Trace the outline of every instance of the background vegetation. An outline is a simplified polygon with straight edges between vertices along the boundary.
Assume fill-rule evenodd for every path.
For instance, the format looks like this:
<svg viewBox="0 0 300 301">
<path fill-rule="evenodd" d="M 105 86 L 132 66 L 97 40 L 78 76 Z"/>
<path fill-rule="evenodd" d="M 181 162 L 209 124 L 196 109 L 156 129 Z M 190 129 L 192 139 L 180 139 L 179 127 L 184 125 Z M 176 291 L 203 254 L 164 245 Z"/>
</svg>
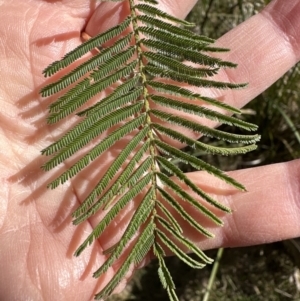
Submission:
<svg viewBox="0 0 300 301">
<path fill-rule="evenodd" d="M 205 293 L 213 267 L 208 267 L 203 270 L 192 270 L 175 258 L 168 258 L 168 264 L 177 286 L 177 293 L 181 301 L 271 301 L 279 301 L 300 300 L 300 240 L 296 239 L 283 242 L 259 246 L 224 250 L 209 298 L 205 299 Z M 199 152 L 199 156 L 224 170 L 229 170 L 286 161 L 300 157 L 300 65 L 298 64 L 282 78 L 266 91 L 260 95 L 245 108 L 245 118 L 259 126 L 259 131 L 262 136 L 258 151 L 238 157 L 205 157 Z M 251 16 L 259 12 L 271 0 L 228 0 L 224 1 L 212 0 L 200 0 L 188 18 L 197 24 L 195 30 L 199 33 L 217 38 Z M 157 265 L 155 261 L 147 267 L 137 272 L 125 291 L 117 296 L 113 296 L 108 300 L 113 301 L 135 300 L 140 301 L 167 301 L 168 297 L 161 287 L 157 275 Z M 217 254 L 217 249 L 207 252 L 209 256 L 215 258 Z M 187 148 L 187 152 L 194 151 Z"/>
</svg>

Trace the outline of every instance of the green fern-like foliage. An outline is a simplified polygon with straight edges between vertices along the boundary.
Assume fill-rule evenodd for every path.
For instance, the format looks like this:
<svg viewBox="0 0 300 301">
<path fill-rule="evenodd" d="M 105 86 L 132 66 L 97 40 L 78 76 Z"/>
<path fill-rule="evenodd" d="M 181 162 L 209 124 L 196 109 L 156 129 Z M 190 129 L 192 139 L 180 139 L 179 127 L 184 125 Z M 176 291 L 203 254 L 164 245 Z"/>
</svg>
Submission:
<svg viewBox="0 0 300 301">
<path fill-rule="evenodd" d="M 105 132 L 110 133 L 72 164 L 68 169 L 48 185 L 52 189 L 74 177 L 118 141 L 128 135 L 135 135 L 111 164 L 104 176 L 100 179 L 81 205 L 73 214 L 75 226 L 82 223 L 102 209 L 107 213 L 74 254 L 78 256 L 103 233 L 116 216 L 139 195 L 140 203 L 118 243 L 105 252 L 107 260 L 93 275 L 97 277 L 106 272 L 123 253 L 134 239 L 127 257 L 107 286 L 94 297 L 99 300 L 110 295 L 126 274 L 132 265 L 136 265 L 151 251 L 158 259 L 159 264 L 158 275 L 171 300 L 178 300 L 175 293 L 175 285 L 163 259 L 167 249 L 191 267 L 200 268 L 212 262 L 193 242 L 186 238 L 180 224 L 187 223 L 205 237 L 214 237 L 201 223 L 201 215 L 212 220 L 217 225 L 222 225 L 220 218 L 208 208 L 214 207 L 221 211 L 231 211 L 197 186 L 173 163 L 173 159 L 189 164 L 195 169 L 205 171 L 243 191 L 243 186 L 221 171 L 198 158 L 184 152 L 163 141 L 160 137 L 166 137 L 212 154 L 229 155 L 245 153 L 255 149 L 259 136 L 233 134 L 214 129 L 182 117 L 182 112 L 202 117 L 250 131 L 255 130 L 256 126 L 230 116 L 241 111 L 214 99 L 198 94 L 182 86 L 208 87 L 220 89 L 238 89 L 245 85 L 214 81 L 208 78 L 217 73 L 220 68 L 235 68 L 234 64 L 207 54 L 229 50 L 215 47 L 212 39 L 194 34 L 188 29 L 192 24 L 174 17 L 158 9 L 156 0 L 127 0 L 131 13 L 122 23 L 90 39 L 45 69 L 43 74 L 48 77 L 65 68 L 94 49 L 99 49 L 96 54 L 59 79 L 43 88 L 41 94 L 46 97 L 62 91 L 67 91 L 49 106 L 48 124 L 55 123 L 75 113 L 82 120 L 58 140 L 43 150 L 43 154 L 51 157 L 43 167 L 45 171 L 53 169 L 77 153 Z M 235 146 L 218 147 L 187 137 L 178 130 L 172 129 L 172 124 L 199 134 L 223 140 Z M 199 212 L 199 220 L 194 219 L 177 200 L 181 199 Z M 92 105 L 88 101 L 109 87 L 113 89 L 111 93 Z M 201 202 L 178 185 L 181 181 L 202 200 Z M 226 115 L 198 104 L 205 103 L 227 112 Z M 186 254 L 186 249 L 196 254 L 197 260 Z M 183 220 L 174 219 L 173 212 Z M 192 67 L 183 62 L 196 63 Z"/>
</svg>

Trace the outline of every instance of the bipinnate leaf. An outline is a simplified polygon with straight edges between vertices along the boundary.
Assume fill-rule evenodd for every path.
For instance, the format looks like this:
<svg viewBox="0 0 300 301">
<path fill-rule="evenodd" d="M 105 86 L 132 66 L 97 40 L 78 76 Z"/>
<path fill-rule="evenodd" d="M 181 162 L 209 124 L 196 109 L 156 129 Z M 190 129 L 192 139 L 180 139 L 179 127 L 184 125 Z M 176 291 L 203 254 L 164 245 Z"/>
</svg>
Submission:
<svg viewBox="0 0 300 301">
<path fill-rule="evenodd" d="M 137 87 L 138 85 L 139 77 L 136 76 L 131 79 L 120 85 L 110 94 L 101 100 L 101 102 L 98 102 L 94 105 L 84 110 L 77 113 L 77 115 L 81 117 L 84 116 L 88 116 L 94 113 L 99 111 L 100 114 L 103 111 L 99 110 L 98 109 L 103 107 L 106 105 L 111 104 L 111 102 L 115 102 L 117 98 L 121 101 L 121 99 L 125 94 L 132 93 L 136 93 L 136 91 L 140 91 L 141 88 Z M 137 89 L 132 89 L 135 88 Z"/>
<path fill-rule="evenodd" d="M 166 289 L 170 299 L 170 301 L 178 301 L 177 294 L 176 296 L 175 289 L 175 285 L 173 281 L 170 273 L 166 265 L 161 251 L 155 251 L 154 253 L 158 259 L 159 262 L 158 275 L 164 289 Z M 155 246 L 154 250 L 157 249 L 158 249 L 158 243 L 156 243 Z"/>
<path fill-rule="evenodd" d="M 183 200 L 187 202 L 191 205 L 194 206 L 197 210 L 210 219 L 215 223 L 218 225 L 223 225 L 223 222 L 212 212 L 191 196 L 184 190 L 178 185 L 168 177 L 162 173 L 158 173 L 158 176 L 161 181 L 176 194 Z M 203 230 L 203 234 L 207 235 L 208 232 Z"/>
<path fill-rule="evenodd" d="M 130 25 L 131 21 L 130 17 L 128 17 L 120 24 L 110 29 L 103 33 L 101 33 L 93 38 L 87 41 L 73 50 L 68 53 L 60 60 L 53 63 L 46 68 L 43 73 L 46 77 L 50 76 L 54 74 L 60 70 L 66 67 L 93 49 L 103 44 L 113 38 L 117 36 L 121 33 Z M 43 88 L 42 90 L 41 92 L 43 92 Z"/>
<path fill-rule="evenodd" d="M 144 26 L 139 28 L 139 32 L 140 30 L 145 36 L 156 39 L 159 38 L 162 40 L 164 40 L 170 44 L 178 46 L 180 46 L 184 43 L 186 43 L 188 48 L 188 49 L 201 51 L 218 52 L 225 52 L 229 51 L 229 49 L 211 46 L 206 42 L 202 40 L 197 39 L 198 37 L 194 39 L 189 36 L 185 36 L 174 33 L 171 35 L 167 32 L 158 28 Z"/>
<path fill-rule="evenodd" d="M 168 233 L 174 236 L 174 238 L 175 238 L 189 250 L 193 252 L 194 252 L 194 254 L 198 256 L 200 260 L 201 260 L 205 263 L 211 263 L 214 261 L 213 260 L 205 255 L 203 251 L 198 248 L 194 243 L 185 238 L 182 234 L 175 231 L 174 230 L 168 223 L 165 223 L 165 221 L 161 219 L 159 219 L 159 224 L 163 226 L 164 229 L 168 231 Z"/>
<path fill-rule="evenodd" d="M 177 46 L 160 41 L 156 40 L 143 39 L 142 42 L 145 46 L 167 56 L 172 56 L 181 60 L 184 59 L 188 61 L 206 66 L 213 67 L 230 67 L 232 68 L 237 66 L 229 62 L 223 61 L 219 59 L 211 57 L 207 55 L 200 52 L 196 52 L 192 50 L 187 49 L 182 46 Z M 189 80 L 197 83 L 197 86 L 201 86 L 200 83 L 205 81 L 201 79 L 193 79 Z M 147 67 L 149 73 L 152 69 L 152 73 L 159 73 L 159 69 L 155 69 L 151 67 Z M 225 88 L 226 83 L 219 83 L 214 85 L 221 88 L 223 87 Z M 229 87 L 237 88 L 243 86 L 228 83 Z M 160 70 L 160 74 L 163 74 L 162 70 Z M 174 73 L 169 72 L 170 75 Z M 213 84 L 211 82 L 210 88 Z"/>
<path fill-rule="evenodd" d="M 42 167 L 45 172 L 63 166 L 59 175 L 47 185 L 52 189 L 93 168 L 98 168 L 98 161 L 105 152 L 110 151 L 110 159 L 99 179 L 93 179 L 94 184 L 81 204 L 72 214 L 74 226 L 81 224 L 101 211 L 104 216 L 78 247 L 75 253 L 76 257 L 109 229 L 111 224 L 122 217 L 122 212 L 133 210 L 127 225 L 120 232 L 120 239 L 101 254 L 107 258 L 94 273 L 94 277 L 99 277 L 111 268 L 116 270 L 107 284 L 94 298 L 101 299 L 108 297 L 129 272 L 130 268 L 139 265 L 150 251 L 158 258 L 158 276 L 171 301 L 177 301 L 174 282 L 164 260 L 167 251 L 171 252 L 192 268 L 201 268 L 212 262 L 196 244 L 185 237 L 185 229 L 192 227 L 204 238 L 214 238 L 213 230 L 208 230 L 202 223 L 208 220 L 217 227 L 222 225 L 221 214 L 232 213 L 230 209 L 194 183 L 174 162 L 182 162 L 209 174 L 239 190 L 245 191 L 245 187 L 230 176 L 199 158 L 183 151 L 164 141 L 165 137 L 212 155 L 230 155 L 241 154 L 254 150 L 260 136 L 254 134 L 248 135 L 243 131 L 257 131 L 257 126 L 230 115 L 242 113 L 239 109 L 199 92 L 201 88 L 224 89 L 242 89 L 246 84 L 215 81 L 212 77 L 223 68 L 236 68 L 236 64 L 210 54 L 230 51 L 213 45 L 214 40 L 204 36 L 199 36 L 187 29 L 193 24 L 173 16 L 159 8 L 157 0 L 111 0 L 127 6 L 129 14 L 119 24 L 86 41 L 44 70 L 45 77 L 57 76 L 40 91 L 43 97 L 57 97 L 49 106 L 48 124 L 63 123 L 72 115 L 77 123 L 50 145 L 42 150 L 42 154 L 50 157 Z M 197 122 L 197 118 L 237 128 L 241 133 L 235 133 L 214 129 L 203 123 Z M 197 259 L 191 257 L 185 252 L 194 252 Z M 205 136 L 205 142 L 194 137 L 198 136 Z M 186 208 L 194 208 L 193 214 Z M 216 144 L 220 139 L 222 146 Z"/>
<path fill-rule="evenodd" d="M 204 235 L 204 236 L 209 238 L 213 238 L 214 236 L 213 234 L 198 223 L 194 218 L 190 216 L 187 212 L 169 193 L 164 190 L 160 188 L 158 188 L 159 191 L 164 200 L 170 204 L 179 214 L 184 221 L 186 221 L 200 233 L 198 234 Z"/>
<path fill-rule="evenodd" d="M 131 160 L 111 186 L 101 198 L 95 204 L 99 203 L 99 207 L 108 200 L 110 200 L 118 195 L 121 190 L 120 187 L 128 186 L 128 180 L 132 178 L 131 176 L 135 166 L 141 159 L 149 147 L 149 142 L 146 142 L 134 155 Z M 77 218 L 85 213 L 89 208 L 101 195 L 104 190 L 102 186 L 103 181 L 103 177 L 98 183 L 90 194 L 84 201 L 80 207 L 73 213 L 73 217 Z M 112 177 L 116 174 L 108 174 Z M 145 128 L 146 132 L 149 129 Z M 141 169 L 142 164 L 138 169 Z M 77 220 L 75 219 L 74 222 Z"/>
<path fill-rule="evenodd" d="M 180 259 L 188 265 L 192 267 L 192 268 L 199 269 L 203 268 L 206 265 L 193 259 L 189 256 L 183 251 L 174 243 L 173 243 L 171 239 L 168 238 L 166 234 L 159 230 L 157 230 L 157 234 L 160 239 L 164 244 L 165 246 L 169 248 L 171 252 L 175 254 Z"/>
<path fill-rule="evenodd" d="M 121 267 L 116 273 L 112 279 L 100 293 L 96 294 L 95 299 L 97 300 L 108 297 L 113 291 L 120 282 L 127 272 L 130 267 L 130 265 L 134 263 L 137 264 L 136 259 L 139 253 L 146 254 L 148 253 L 153 245 L 154 241 L 154 236 L 153 232 L 155 228 L 154 222 L 151 220 L 143 231 L 140 235 L 137 241 Z"/>
<path fill-rule="evenodd" d="M 132 8 L 139 10 L 139 11 L 151 16 L 156 17 L 157 17 L 178 23 L 178 24 L 190 27 L 191 25 L 193 28 L 194 24 L 193 24 L 181 19 L 179 19 L 167 13 L 166 13 L 159 9 L 154 6 L 149 5 L 145 4 L 139 4 L 137 5 L 136 5 Z"/>
<path fill-rule="evenodd" d="M 207 45 L 215 42 L 215 40 L 207 37 L 205 36 L 200 36 L 196 34 L 194 34 L 190 31 L 180 27 L 174 26 L 171 24 L 157 18 L 153 18 L 152 16 L 146 15 L 138 15 L 137 18 L 142 23 L 146 25 L 151 28 L 154 28 L 155 30 L 159 29 L 165 31 L 165 32 L 184 39 L 190 39 L 192 40 L 201 42 L 206 44 Z M 156 35 L 155 39 L 159 40 L 163 40 Z"/>
<path fill-rule="evenodd" d="M 183 233 L 183 231 L 179 223 L 178 222 L 166 207 L 163 203 L 164 202 L 157 202 L 157 206 L 167 218 L 169 222 L 169 223 L 174 229 L 180 233 Z"/>
<path fill-rule="evenodd" d="M 149 190 L 141 202 L 139 206 L 133 216 L 122 237 L 122 238 L 114 248 L 106 262 L 94 273 L 94 277 L 98 277 L 102 274 L 107 271 L 107 270 L 122 253 L 124 249 L 128 243 L 137 232 L 141 226 L 146 220 L 150 215 L 155 205 L 153 198 L 154 188 L 150 188 Z"/>
<path fill-rule="evenodd" d="M 215 207 L 225 212 L 230 213 L 231 213 L 231 209 L 225 206 L 214 199 L 194 184 L 177 166 L 172 163 L 161 156 L 158 156 L 157 159 L 160 164 L 169 172 L 183 182 L 193 191 L 197 194 L 203 199 Z"/>
<path fill-rule="evenodd" d="M 206 97 L 196 93 L 190 91 L 190 90 L 177 86 L 170 84 L 165 83 L 156 81 L 148 81 L 147 84 L 158 92 L 162 92 L 167 95 L 174 96 L 183 97 L 181 98 L 192 100 L 198 100 L 200 104 L 202 102 L 210 104 L 213 106 L 221 108 L 235 114 L 241 114 L 241 111 L 238 109 L 228 105 L 227 104 L 212 98 Z"/>
<path fill-rule="evenodd" d="M 76 256 L 80 255 L 80 254 L 86 246 L 91 244 L 94 240 L 100 236 L 107 226 L 114 218 L 128 203 L 130 201 L 142 191 L 149 183 L 151 179 L 152 174 L 148 174 L 142 179 L 138 182 L 136 186 L 135 186 L 120 198 L 120 199 L 109 211 L 106 215 L 96 227 L 80 247 L 75 253 Z"/>
</svg>

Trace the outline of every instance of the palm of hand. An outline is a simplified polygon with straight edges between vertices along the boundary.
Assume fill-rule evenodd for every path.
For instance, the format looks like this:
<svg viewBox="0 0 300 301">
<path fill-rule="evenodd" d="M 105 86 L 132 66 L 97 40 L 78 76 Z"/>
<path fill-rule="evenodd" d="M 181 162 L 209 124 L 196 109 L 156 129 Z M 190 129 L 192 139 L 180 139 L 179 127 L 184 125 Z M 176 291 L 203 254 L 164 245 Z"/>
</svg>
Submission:
<svg viewBox="0 0 300 301">
<path fill-rule="evenodd" d="M 1 269 L 0 282 L 0 299 L 22 300 L 24 294 L 34 300 L 90 300 L 114 271 L 111 270 L 96 282 L 90 275 L 103 261 L 100 251 L 111 245 L 117 237 L 118 229 L 109 229 L 111 235 L 102 237 L 100 241 L 87 250 L 78 258 L 73 258 L 73 253 L 85 235 L 91 231 L 95 219 L 78 227 L 72 226 L 70 214 L 78 205 L 88 192 L 93 176 L 102 172 L 122 146 L 120 145 L 106 153 L 94 164 L 100 168 L 96 170 L 88 169 L 69 184 L 54 190 L 47 190 L 45 185 L 63 171 L 64 167 L 48 175 L 39 170 L 45 159 L 40 156 L 40 151 L 71 126 L 74 120 L 47 127 L 45 120 L 50 99 L 41 99 L 38 93 L 45 80 L 40 73 L 44 67 L 81 43 L 80 31 L 95 9 L 87 0 L 65 1 L 49 1 L 30 0 L 22 2 L 8 1 L 1 5 L 0 18 L 5 26 L 0 27 L 0 67 L 0 99 L 1 103 L 0 122 L 0 179 L 1 183 L 0 198 L 0 265 Z M 298 228 L 293 232 L 289 229 L 271 236 L 269 227 L 269 238 L 263 237 L 252 240 L 248 236 L 246 230 L 242 237 L 242 229 L 252 228 L 263 232 L 262 225 L 252 226 L 251 220 L 243 215 L 243 210 L 257 209 L 256 205 L 251 205 L 246 202 L 246 209 L 240 208 L 240 217 L 231 223 L 238 224 L 240 219 L 244 224 L 241 230 L 230 228 L 231 242 L 227 233 L 221 235 L 214 245 L 227 244 L 234 245 L 269 241 L 285 237 L 295 236 L 300 232 Z M 249 72 L 256 70 L 252 82 L 255 88 L 247 92 L 238 92 L 237 96 L 230 95 L 233 103 L 239 99 L 238 105 L 242 106 L 283 72 L 283 67 L 278 74 L 271 74 L 267 80 L 263 74 L 258 75 L 255 65 Z M 254 186 L 251 173 L 245 174 L 241 173 L 237 175 L 245 181 L 249 178 L 250 186 Z M 300 58 L 299 52 L 294 59 L 286 59 L 287 68 Z M 89 34 L 95 34 L 99 29 L 94 27 Z M 253 78 L 243 78 L 238 81 L 249 81 Z M 258 198 L 260 186 L 254 192 Z M 296 11 L 300 7 L 293 0 Z M 245 57 L 253 50 L 249 49 L 244 55 Z M 103 16 L 109 19 L 117 15 Z M 232 48 L 236 47 L 231 39 Z M 297 214 L 292 217 L 297 221 Z M 267 82 L 260 83 L 261 78 Z M 234 74 L 227 74 L 232 78 Z"/>
<path fill-rule="evenodd" d="M 27 1 L 13 4 L 5 3 L 1 8 L 0 13 L 3 24 L 10 24 L 11 28 L 0 27 L 4 43 L 0 46 L 2 55 L 0 73 L 3 80 L 0 87 L 1 113 L 1 144 L 0 163 L 2 189 L 0 193 L 0 238 L 1 275 L 1 296 L 10 296 L 9 300 L 23 300 L 22 291 L 35 300 L 90 300 L 96 291 L 96 282 L 91 276 L 92 271 L 99 265 L 102 259 L 99 255 L 99 243 L 76 259 L 72 256 L 85 231 L 91 231 L 91 226 L 87 225 L 76 227 L 72 226 L 70 214 L 79 202 L 77 195 L 81 195 L 85 188 L 77 186 L 78 182 L 55 190 L 47 190 L 46 186 L 50 179 L 48 175 L 42 172 L 40 167 L 44 159 L 40 155 L 40 150 L 50 144 L 56 136 L 69 126 L 61 124 L 50 127 L 45 124 L 48 103 L 37 95 L 44 82 L 41 72 L 45 66 L 81 43 L 80 32 L 93 9 L 87 1 Z M 88 180 L 88 172 L 81 177 L 84 186 Z M 84 287 L 79 286 L 85 278 Z M 9 22 L 12 17 L 14 22 Z M 49 176 L 54 177 L 53 173 Z"/>
</svg>

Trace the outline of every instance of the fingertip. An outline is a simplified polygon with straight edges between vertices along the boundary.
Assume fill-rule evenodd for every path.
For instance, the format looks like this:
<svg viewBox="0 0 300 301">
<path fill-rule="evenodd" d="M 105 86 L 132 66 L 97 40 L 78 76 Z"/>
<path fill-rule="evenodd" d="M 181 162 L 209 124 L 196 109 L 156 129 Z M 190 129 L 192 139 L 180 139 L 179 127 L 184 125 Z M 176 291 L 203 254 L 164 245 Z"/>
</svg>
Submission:
<svg viewBox="0 0 300 301">
<path fill-rule="evenodd" d="M 279 33 L 281 34 L 293 51 L 297 62 L 300 58 L 300 20 L 299 16 L 300 10 L 300 2 L 297 0 L 291 0 L 287 6 L 285 2 L 286 1 L 279 0 L 273 1 L 262 11 L 262 15 L 272 22 Z"/>
</svg>

